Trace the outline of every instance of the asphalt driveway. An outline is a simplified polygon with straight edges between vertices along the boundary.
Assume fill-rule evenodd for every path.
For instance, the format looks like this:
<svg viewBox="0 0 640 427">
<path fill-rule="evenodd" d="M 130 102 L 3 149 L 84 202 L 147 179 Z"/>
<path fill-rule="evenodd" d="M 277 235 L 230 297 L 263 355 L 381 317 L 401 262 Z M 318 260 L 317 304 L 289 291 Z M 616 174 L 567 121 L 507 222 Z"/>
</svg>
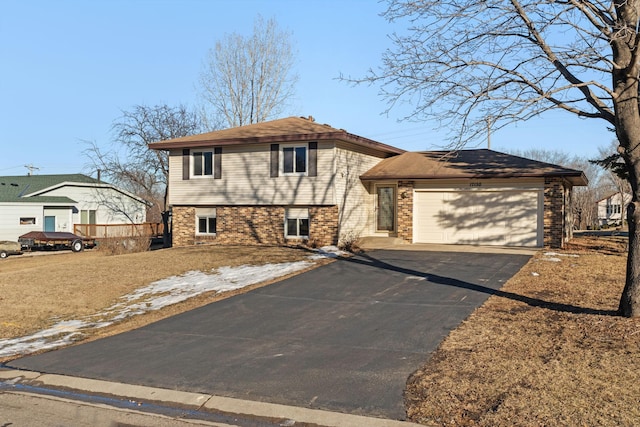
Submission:
<svg viewBox="0 0 640 427">
<path fill-rule="evenodd" d="M 500 287 L 528 261 L 530 255 L 436 252 L 388 251 L 379 250 L 332 263 L 272 285 L 182 314 L 133 331 L 89 343 L 14 360 L 7 365 L 15 368 L 202 393 L 394 419 L 405 419 L 403 392 L 408 375 L 421 366 L 445 336 Z"/>
</svg>

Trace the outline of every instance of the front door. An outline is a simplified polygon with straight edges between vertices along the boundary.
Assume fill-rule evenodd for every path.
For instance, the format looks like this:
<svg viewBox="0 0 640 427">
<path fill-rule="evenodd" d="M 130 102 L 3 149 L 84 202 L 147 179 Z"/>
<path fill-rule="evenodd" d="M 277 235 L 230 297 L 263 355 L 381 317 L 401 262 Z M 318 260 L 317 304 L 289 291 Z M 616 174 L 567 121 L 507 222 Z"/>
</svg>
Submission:
<svg viewBox="0 0 640 427">
<path fill-rule="evenodd" d="M 394 231 L 395 227 L 395 186 L 377 186 L 377 231 Z"/>
<path fill-rule="evenodd" d="M 54 216 L 45 216 L 44 219 L 44 232 L 55 232 L 55 222 L 56 217 Z"/>
</svg>

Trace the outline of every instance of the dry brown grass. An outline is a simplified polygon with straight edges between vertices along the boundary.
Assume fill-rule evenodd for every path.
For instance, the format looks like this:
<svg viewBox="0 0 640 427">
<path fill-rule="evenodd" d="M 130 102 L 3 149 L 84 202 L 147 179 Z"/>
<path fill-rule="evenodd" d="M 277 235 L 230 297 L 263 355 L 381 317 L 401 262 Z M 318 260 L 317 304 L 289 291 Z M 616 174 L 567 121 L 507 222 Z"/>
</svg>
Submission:
<svg viewBox="0 0 640 427">
<path fill-rule="evenodd" d="M 542 253 L 536 256 L 513 278 L 504 286 L 500 296 L 493 296 L 445 340 L 430 360 L 409 379 L 405 396 L 409 418 L 422 424 L 448 426 L 634 426 L 640 425 L 640 320 L 614 316 L 624 281 L 626 254 L 626 239 L 578 238 L 557 257 L 562 261 L 552 262 Z"/>
<path fill-rule="evenodd" d="M 77 253 L 64 252 L 35 256 L 16 256 L 0 261 L 0 338 L 12 338 L 26 335 L 50 327 L 59 320 L 74 319 L 100 312 L 118 301 L 120 297 L 158 280 L 190 271 L 208 271 L 223 266 L 258 265 L 303 260 L 311 253 L 303 249 L 276 247 L 238 247 L 198 246 L 196 247 L 165 249 L 156 251 L 110 256 L 96 250 Z M 127 319 L 116 325 L 95 331 L 84 339 L 91 339 L 136 328 L 160 319 L 266 284 L 262 283 L 237 291 L 222 294 L 211 292 L 163 309 Z"/>
</svg>

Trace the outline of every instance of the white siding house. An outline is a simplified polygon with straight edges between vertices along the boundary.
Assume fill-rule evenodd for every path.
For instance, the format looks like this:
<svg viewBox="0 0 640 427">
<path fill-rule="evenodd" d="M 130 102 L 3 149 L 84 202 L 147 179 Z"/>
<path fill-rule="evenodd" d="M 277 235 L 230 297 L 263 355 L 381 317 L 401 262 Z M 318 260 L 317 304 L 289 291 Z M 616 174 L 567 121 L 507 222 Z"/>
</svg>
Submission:
<svg viewBox="0 0 640 427">
<path fill-rule="evenodd" d="M 630 202 L 632 197 L 631 194 L 625 193 L 623 198 L 619 192 L 618 192 L 609 195 L 601 200 L 597 201 L 598 222 L 600 226 L 613 225 L 619 225 L 622 221 L 623 209 L 626 213 L 626 207 Z"/>
<path fill-rule="evenodd" d="M 19 236 L 31 231 L 74 232 L 74 224 L 120 224 L 141 223 L 145 221 L 147 205 L 145 201 L 112 185 L 81 174 L 62 175 L 0 176 L 0 240 L 17 240 Z"/>
</svg>

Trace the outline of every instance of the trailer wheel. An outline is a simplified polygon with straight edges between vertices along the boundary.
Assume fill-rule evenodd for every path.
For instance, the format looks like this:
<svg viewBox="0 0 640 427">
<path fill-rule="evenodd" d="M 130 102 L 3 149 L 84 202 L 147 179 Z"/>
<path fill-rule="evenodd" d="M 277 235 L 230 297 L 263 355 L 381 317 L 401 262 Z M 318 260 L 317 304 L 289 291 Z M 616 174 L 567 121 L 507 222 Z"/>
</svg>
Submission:
<svg viewBox="0 0 640 427">
<path fill-rule="evenodd" d="M 81 240 L 77 239 L 78 240 L 74 240 L 71 245 L 71 250 L 74 252 L 79 252 L 83 250 L 84 248 L 83 242 Z"/>
<path fill-rule="evenodd" d="M 3 250 L 4 251 L 0 251 L 0 259 L 4 259 L 8 257 L 8 253 L 7 252 Z"/>
</svg>

